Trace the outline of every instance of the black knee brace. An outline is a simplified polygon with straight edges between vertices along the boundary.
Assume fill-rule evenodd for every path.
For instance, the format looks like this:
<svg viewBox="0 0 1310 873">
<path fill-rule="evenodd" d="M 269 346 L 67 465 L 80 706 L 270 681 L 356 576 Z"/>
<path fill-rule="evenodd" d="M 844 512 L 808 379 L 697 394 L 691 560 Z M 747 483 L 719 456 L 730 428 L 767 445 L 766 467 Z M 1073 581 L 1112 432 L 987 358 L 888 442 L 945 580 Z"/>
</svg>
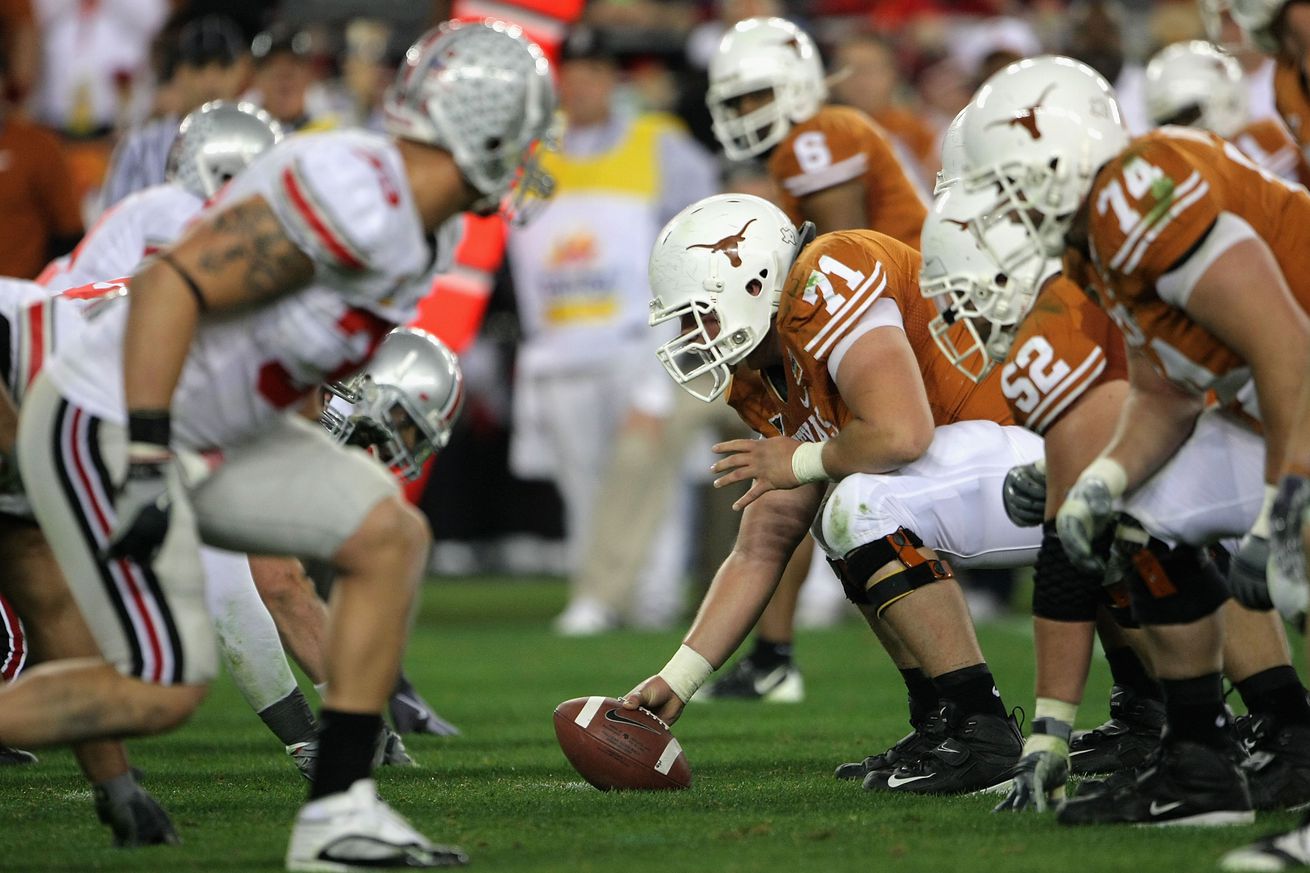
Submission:
<svg viewBox="0 0 1310 873">
<path fill-rule="evenodd" d="M 1100 592 L 1100 575 L 1079 570 L 1069 559 L 1062 546 L 1055 528 L 1055 522 L 1051 520 L 1043 523 L 1043 537 L 1035 567 L 1032 605 L 1034 616 L 1055 621 L 1072 622 L 1089 622 L 1095 619 L 1098 604 L 1102 599 Z"/>
<path fill-rule="evenodd" d="M 1125 517 L 1120 524 L 1115 547 L 1121 558 L 1132 603 L 1133 617 L 1143 625 L 1162 625 L 1185 624 L 1200 620 L 1214 613 L 1228 597 L 1225 581 L 1208 550 L 1184 545 L 1171 548 L 1162 541 L 1148 536 L 1133 519 Z"/>
<path fill-rule="evenodd" d="M 909 594 L 912 590 L 943 579 L 953 578 L 953 571 L 945 560 L 927 558 L 917 551 L 923 546 L 922 540 L 910 530 L 902 527 L 892 534 L 854 549 L 841 559 L 829 559 L 829 563 L 841 581 L 847 598 L 856 604 L 874 606 L 879 615 L 894 602 Z M 871 586 L 869 581 L 875 572 L 892 562 L 899 562 L 904 569 L 880 580 Z"/>
</svg>

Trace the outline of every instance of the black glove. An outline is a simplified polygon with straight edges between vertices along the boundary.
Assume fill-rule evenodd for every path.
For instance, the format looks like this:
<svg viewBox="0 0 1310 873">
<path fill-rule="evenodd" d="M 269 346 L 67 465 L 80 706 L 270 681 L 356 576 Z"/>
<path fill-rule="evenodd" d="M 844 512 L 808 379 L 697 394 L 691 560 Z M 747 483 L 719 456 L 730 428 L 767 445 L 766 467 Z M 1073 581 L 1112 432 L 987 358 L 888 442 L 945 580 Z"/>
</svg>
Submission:
<svg viewBox="0 0 1310 873">
<path fill-rule="evenodd" d="M 1040 460 L 1035 462 L 1011 468 L 1006 475 L 1003 486 L 1003 503 L 1007 516 L 1016 526 L 1025 527 L 1040 525 L 1045 518 L 1046 487 L 1045 462 Z"/>
<path fill-rule="evenodd" d="M 171 501 L 167 490 L 166 473 L 173 456 L 169 448 L 169 420 L 166 412 L 133 413 L 129 417 L 128 469 L 126 478 L 115 499 L 116 521 L 104 554 L 109 559 L 130 558 L 140 563 L 150 563 L 166 537 L 170 521 Z"/>
<path fill-rule="evenodd" d="M 1252 609 L 1265 610 L 1273 608 L 1266 579 L 1266 570 L 1270 553 L 1270 544 L 1268 539 L 1248 533 L 1241 540 L 1237 551 L 1230 561 L 1227 583 L 1230 594 L 1241 604 Z"/>
</svg>

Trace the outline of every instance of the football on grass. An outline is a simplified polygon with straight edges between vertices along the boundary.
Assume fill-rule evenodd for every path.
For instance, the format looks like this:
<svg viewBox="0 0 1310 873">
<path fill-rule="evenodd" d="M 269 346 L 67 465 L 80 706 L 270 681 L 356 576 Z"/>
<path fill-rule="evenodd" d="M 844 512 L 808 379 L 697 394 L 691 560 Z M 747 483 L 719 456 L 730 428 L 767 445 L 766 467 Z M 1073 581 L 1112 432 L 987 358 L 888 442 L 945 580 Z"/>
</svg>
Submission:
<svg viewBox="0 0 1310 873">
<path fill-rule="evenodd" d="M 554 711 L 554 725 L 560 747 L 571 764 L 590 784 L 602 790 L 658 790 L 687 788 L 691 782 L 691 770 L 685 755 L 665 723 L 646 709 L 628 710 L 623 708 L 621 701 L 613 698 L 595 696 L 572 699 L 559 704 Z"/>
</svg>

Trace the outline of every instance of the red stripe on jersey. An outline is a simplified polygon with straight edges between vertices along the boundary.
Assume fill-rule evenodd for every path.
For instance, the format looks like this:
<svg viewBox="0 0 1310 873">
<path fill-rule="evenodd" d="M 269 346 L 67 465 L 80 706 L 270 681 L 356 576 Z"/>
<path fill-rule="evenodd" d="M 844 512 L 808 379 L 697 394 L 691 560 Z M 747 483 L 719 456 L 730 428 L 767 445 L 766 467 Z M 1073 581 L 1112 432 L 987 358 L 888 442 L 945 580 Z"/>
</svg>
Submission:
<svg viewBox="0 0 1310 873">
<path fill-rule="evenodd" d="M 26 308 L 25 314 L 27 322 L 29 355 L 26 387 L 30 387 L 32 383 L 40 372 L 44 363 L 45 347 L 44 315 L 47 305 L 43 302 L 36 302 Z"/>
<path fill-rule="evenodd" d="M 356 270 L 363 269 L 364 265 L 332 231 L 314 210 L 306 198 L 292 169 L 287 167 L 283 174 L 284 185 L 293 204 L 330 253 L 348 268 Z"/>
</svg>

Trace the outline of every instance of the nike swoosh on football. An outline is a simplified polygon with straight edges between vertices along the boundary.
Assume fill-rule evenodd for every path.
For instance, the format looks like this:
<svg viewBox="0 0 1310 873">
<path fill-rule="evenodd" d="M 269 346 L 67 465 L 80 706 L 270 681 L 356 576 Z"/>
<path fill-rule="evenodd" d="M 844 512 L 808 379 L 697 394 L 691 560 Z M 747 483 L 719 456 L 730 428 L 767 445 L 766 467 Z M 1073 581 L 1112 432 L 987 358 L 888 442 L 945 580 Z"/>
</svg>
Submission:
<svg viewBox="0 0 1310 873">
<path fill-rule="evenodd" d="M 887 788 L 896 788 L 900 786 L 921 780 L 931 778 L 931 775 L 916 776 L 900 778 L 893 773 L 888 776 L 887 783 Z"/>
<path fill-rule="evenodd" d="M 638 721 L 619 715 L 617 709 L 611 709 L 606 712 L 604 716 L 608 721 L 626 724 L 659 735 L 658 731 Z"/>
<path fill-rule="evenodd" d="M 1183 802 L 1178 801 L 1162 804 L 1153 800 L 1149 807 L 1150 814 L 1154 816 L 1161 815 L 1181 806 Z"/>
</svg>

